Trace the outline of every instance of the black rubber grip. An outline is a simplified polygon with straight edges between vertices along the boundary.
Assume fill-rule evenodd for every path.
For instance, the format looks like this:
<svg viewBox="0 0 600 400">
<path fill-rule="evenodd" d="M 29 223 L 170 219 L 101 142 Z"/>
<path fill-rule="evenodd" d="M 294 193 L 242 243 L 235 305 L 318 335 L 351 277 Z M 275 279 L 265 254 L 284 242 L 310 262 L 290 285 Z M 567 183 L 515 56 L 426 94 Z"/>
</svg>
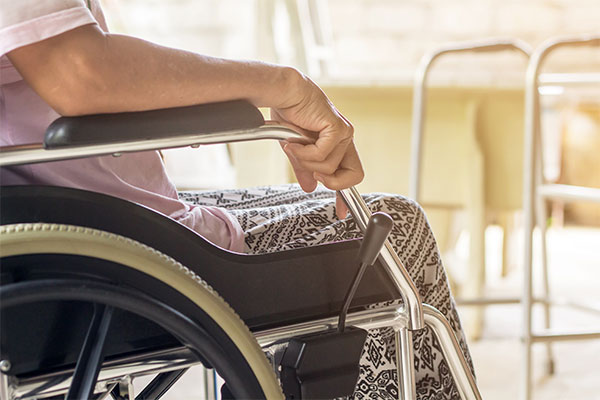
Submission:
<svg viewBox="0 0 600 400">
<path fill-rule="evenodd" d="M 76 146 L 120 143 L 135 140 L 147 140 L 174 137 L 195 134 L 203 134 L 256 128 L 264 124 L 264 120 L 259 110 L 246 101 L 240 100 L 224 102 L 148 111 L 90 115 L 74 117 L 61 117 L 54 121 L 46 130 L 44 145 L 47 149 Z"/>
<path fill-rule="evenodd" d="M 393 219 L 388 214 L 381 212 L 375 212 L 370 218 L 359 252 L 359 258 L 361 262 L 367 265 L 372 265 L 377 258 L 385 241 L 387 238 L 393 227 Z"/>
</svg>

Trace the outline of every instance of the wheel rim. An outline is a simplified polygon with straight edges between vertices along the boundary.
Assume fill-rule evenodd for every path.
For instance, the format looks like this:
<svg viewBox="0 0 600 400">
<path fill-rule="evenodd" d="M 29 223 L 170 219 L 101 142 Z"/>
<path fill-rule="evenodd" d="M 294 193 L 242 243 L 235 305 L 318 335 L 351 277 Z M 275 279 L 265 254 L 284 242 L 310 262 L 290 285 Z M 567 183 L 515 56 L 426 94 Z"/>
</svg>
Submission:
<svg viewBox="0 0 600 400">
<path fill-rule="evenodd" d="M 171 258 L 138 242 L 113 234 L 86 228 L 64 225 L 39 223 L 1 226 L 2 242 L 1 257 L 32 254 L 63 254 L 87 256 L 117 263 L 144 273 L 174 288 L 201 308 L 229 337 L 239 350 L 252 370 L 266 398 L 284 398 L 273 371 L 260 348 L 243 322 L 213 290 L 194 273 Z"/>
<path fill-rule="evenodd" d="M 245 390 L 244 383 L 247 377 L 232 375 L 233 368 L 224 361 L 229 355 L 200 327 L 184 315 L 164 304 L 144 294 L 135 292 L 109 284 L 71 279 L 46 279 L 40 280 L 21 282 L 7 285 L 0 288 L 0 309 L 5 309 L 21 305 L 45 301 L 78 301 L 105 306 L 106 310 L 116 308 L 142 316 L 159 325 L 168 332 L 174 335 L 185 345 L 196 351 L 201 351 L 201 355 L 219 371 L 227 382 L 234 382 L 232 387 L 240 391 L 234 394 L 240 398 L 257 398 L 257 390 Z M 71 396 L 66 397 L 75 399 L 91 397 L 76 389 L 81 383 L 74 377 L 69 392 Z M 95 349 L 101 351 L 102 343 Z M 94 318 L 90 324 L 94 326 Z M 94 379 L 92 390 L 96 383 Z M 84 373 L 92 373 L 84 370 Z M 74 374 L 77 375 L 77 367 Z"/>
</svg>

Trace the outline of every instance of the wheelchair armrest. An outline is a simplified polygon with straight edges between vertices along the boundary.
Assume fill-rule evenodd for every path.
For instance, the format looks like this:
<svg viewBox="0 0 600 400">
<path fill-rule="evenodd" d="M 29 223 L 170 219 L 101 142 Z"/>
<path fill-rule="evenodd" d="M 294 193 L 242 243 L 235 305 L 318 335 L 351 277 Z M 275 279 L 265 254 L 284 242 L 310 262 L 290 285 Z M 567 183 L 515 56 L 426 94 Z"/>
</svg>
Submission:
<svg viewBox="0 0 600 400">
<path fill-rule="evenodd" d="M 64 147 L 120 143 L 136 140 L 147 140 L 169 138 L 180 136 L 204 134 L 237 130 L 255 129 L 266 123 L 259 110 L 248 102 L 241 100 L 147 111 L 92 115 L 73 117 L 61 117 L 54 121 L 47 129 L 43 146 L 47 149 L 52 149 Z"/>
</svg>

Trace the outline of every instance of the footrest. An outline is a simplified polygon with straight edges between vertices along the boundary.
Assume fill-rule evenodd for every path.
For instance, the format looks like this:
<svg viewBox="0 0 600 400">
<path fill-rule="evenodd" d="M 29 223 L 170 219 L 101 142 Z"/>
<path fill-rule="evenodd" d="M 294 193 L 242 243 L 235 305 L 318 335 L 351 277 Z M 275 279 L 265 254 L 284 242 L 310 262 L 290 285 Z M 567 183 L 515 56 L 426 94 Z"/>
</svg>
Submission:
<svg viewBox="0 0 600 400">
<path fill-rule="evenodd" d="M 347 328 L 344 332 L 340 333 L 336 331 L 322 334 L 291 339 L 283 355 L 280 363 L 281 369 L 280 377 L 283 391 L 287 399 L 303 399 L 334 398 L 351 395 L 354 391 L 359 374 L 359 362 L 361 354 L 367 335 L 367 331 L 356 328 Z"/>
</svg>

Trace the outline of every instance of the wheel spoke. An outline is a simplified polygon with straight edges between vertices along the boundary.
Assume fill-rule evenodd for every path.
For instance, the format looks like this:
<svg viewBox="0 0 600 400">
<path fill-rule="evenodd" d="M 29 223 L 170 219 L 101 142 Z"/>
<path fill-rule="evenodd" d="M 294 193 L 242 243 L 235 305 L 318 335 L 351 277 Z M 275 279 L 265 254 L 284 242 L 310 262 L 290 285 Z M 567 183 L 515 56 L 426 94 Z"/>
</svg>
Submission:
<svg viewBox="0 0 600 400">
<path fill-rule="evenodd" d="M 102 305 L 94 303 L 94 311 L 83 346 L 80 353 L 75 369 L 72 382 L 67 395 L 66 400 L 88 399 L 92 397 L 97 378 L 103 361 L 103 350 L 105 341 L 112 316 L 113 311 L 113 307 Z"/>
<path fill-rule="evenodd" d="M 161 398 L 169 389 L 188 369 L 186 368 L 180 370 L 172 371 L 158 374 L 142 391 L 138 396 L 136 396 L 135 400 L 157 400 Z"/>
</svg>

